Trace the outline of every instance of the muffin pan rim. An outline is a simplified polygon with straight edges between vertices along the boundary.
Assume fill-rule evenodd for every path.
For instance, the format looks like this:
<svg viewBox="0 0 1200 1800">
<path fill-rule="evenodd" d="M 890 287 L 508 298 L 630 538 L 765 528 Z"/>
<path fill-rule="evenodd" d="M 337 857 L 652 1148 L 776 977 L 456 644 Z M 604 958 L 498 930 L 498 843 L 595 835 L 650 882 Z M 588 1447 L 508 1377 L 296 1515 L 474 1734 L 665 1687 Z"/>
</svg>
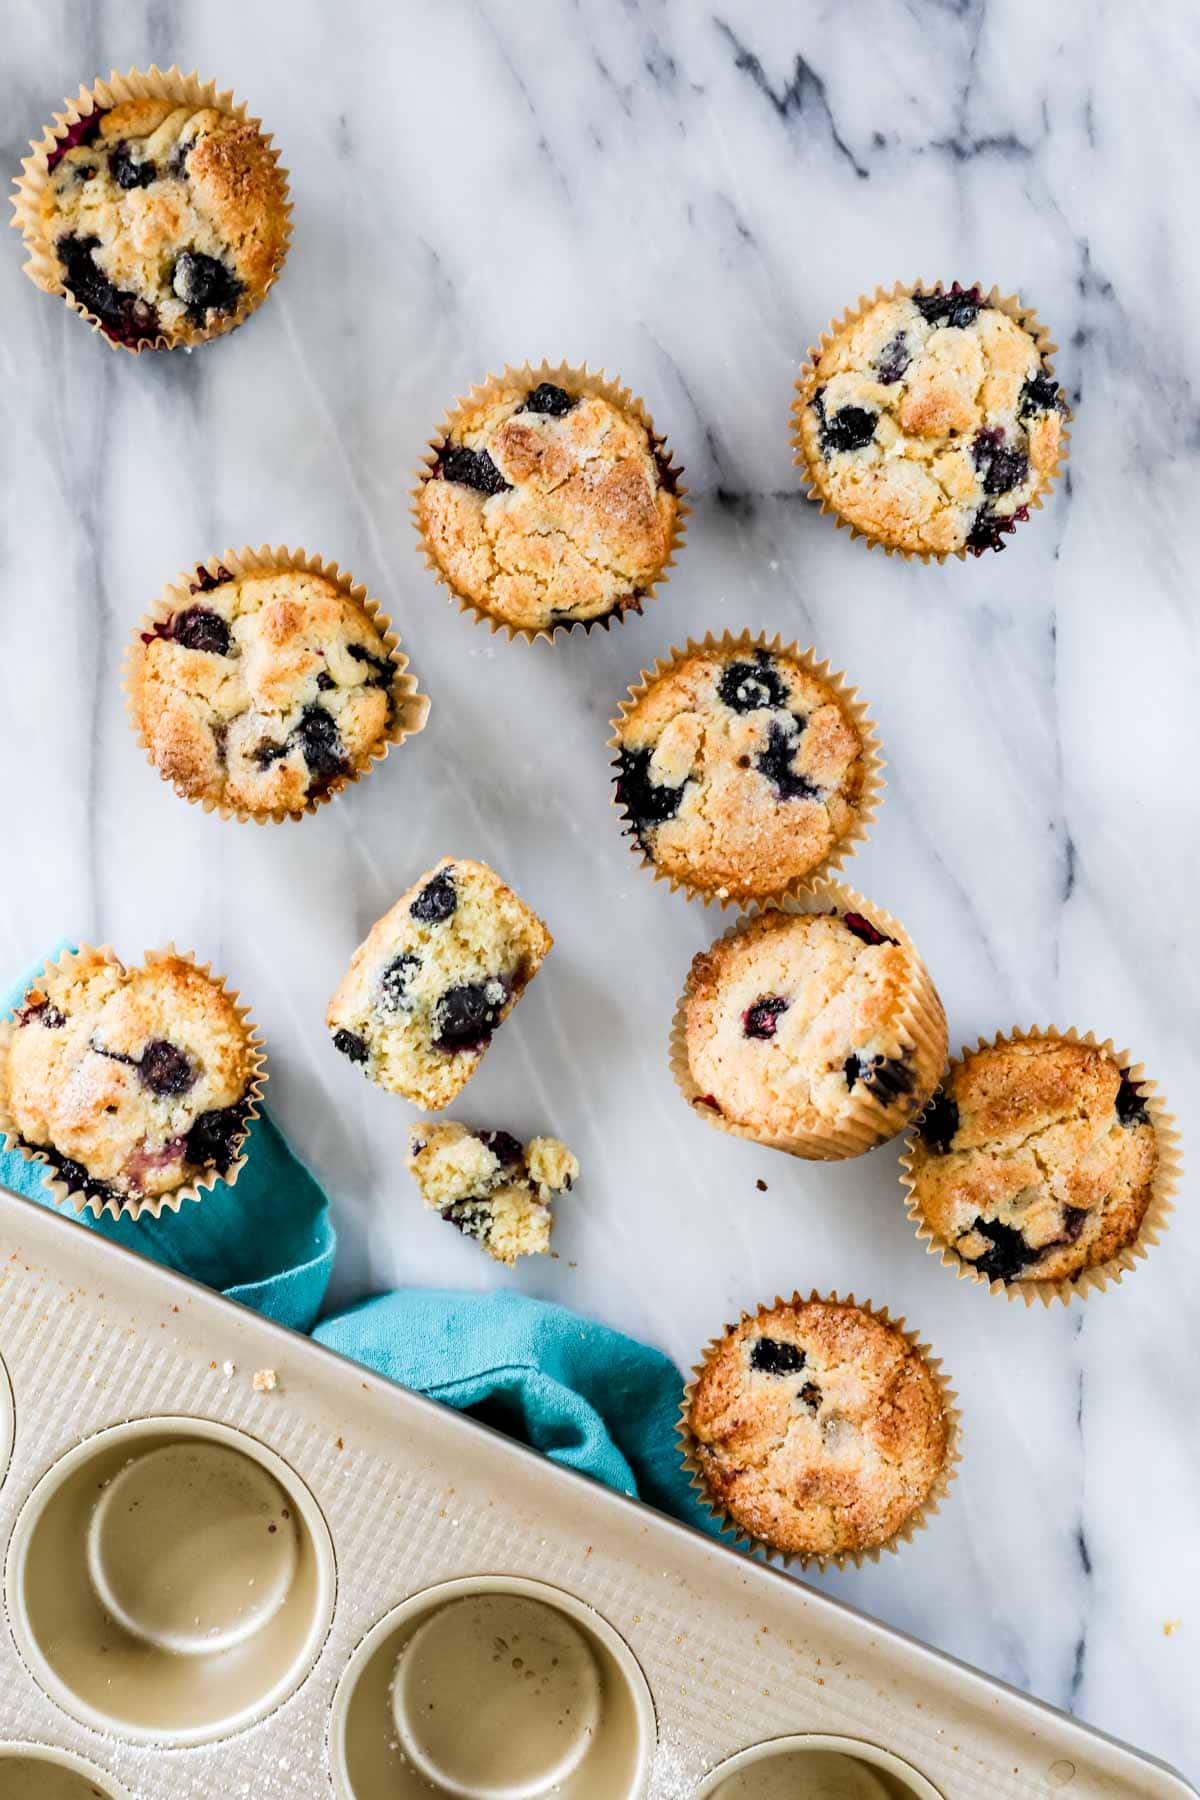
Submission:
<svg viewBox="0 0 1200 1800">
<path fill-rule="evenodd" d="M 41 1761 L 79 1775 L 84 1779 L 102 1784 L 104 1792 L 104 1800 L 134 1800 L 133 1796 L 113 1775 L 74 1751 L 32 1740 L 13 1740 L 0 1736 L 0 1771 L 5 1761 L 23 1758 L 32 1761 Z"/>
<path fill-rule="evenodd" d="M 901 1780 L 910 1783 L 910 1793 L 905 1800 L 948 1800 L 919 1770 L 894 1753 L 865 1739 L 822 1733 L 802 1733 L 762 1740 L 734 1753 L 708 1771 L 693 1800 L 720 1800 L 720 1788 L 728 1778 L 760 1763 L 770 1763 L 774 1753 L 813 1750 L 827 1750 L 895 1775 Z M 911 1786 L 912 1779 L 919 1783 L 923 1791 Z"/>
</svg>

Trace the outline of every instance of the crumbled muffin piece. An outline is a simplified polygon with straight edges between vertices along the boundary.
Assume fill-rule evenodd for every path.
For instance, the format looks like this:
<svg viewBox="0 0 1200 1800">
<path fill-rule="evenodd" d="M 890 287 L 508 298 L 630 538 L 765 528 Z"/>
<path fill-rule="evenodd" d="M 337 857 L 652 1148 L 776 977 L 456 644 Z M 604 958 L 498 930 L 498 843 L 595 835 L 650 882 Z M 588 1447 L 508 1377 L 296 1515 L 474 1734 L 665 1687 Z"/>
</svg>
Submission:
<svg viewBox="0 0 1200 1800">
<path fill-rule="evenodd" d="M 158 771 L 182 794 L 262 816 L 298 811 L 363 768 L 390 728 L 396 708 L 400 673 L 366 607 L 324 575 L 285 567 L 260 574 L 215 578 L 199 568 L 192 601 L 138 637 L 130 668 L 130 687 L 137 722 Z"/>
<path fill-rule="evenodd" d="M 776 894 L 812 872 L 854 828 L 863 784 L 864 746 L 858 727 L 832 688 L 785 653 L 734 645 L 693 650 L 653 680 L 620 722 L 617 797 L 646 856 L 670 877 L 706 891 L 749 898 Z"/>
<path fill-rule="evenodd" d="M 227 330 L 263 299 L 282 264 L 287 240 L 286 187 L 273 153 L 257 126 L 216 109 L 145 97 L 92 114 L 52 156 L 39 210 L 42 233 L 58 262 L 63 287 L 98 320 L 107 336 L 129 346 L 162 337 L 172 346 L 198 343 Z"/>
<path fill-rule="evenodd" d="M 472 1076 L 493 1036 L 539 968 L 554 940 L 542 922 L 485 864 L 446 857 L 417 881 L 373 928 L 356 953 L 328 1008 L 327 1021 L 336 1047 L 381 1086 L 435 1111 L 448 1104 Z"/>
<path fill-rule="evenodd" d="M 452 589 L 481 610 L 514 627 L 537 630 L 575 621 L 594 621 L 638 607 L 641 594 L 656 581 L 671 554 L 678 504 L 670 469 L 641 419 L 599 395 L 542 384 L 531 391 L 516 386 L 490 393 L 482 403 L 465 407 L 453 417 L 451 435 L 418 492 L 418 518 L 427 548 Z"/>
<path fill-rule="evenodd" d="M 1115 1256 L 1136 1239 L 1151 1198 L 1158 1161 L 1157 1135 L 1143 1096 L 1107 1050 L 1058 1038 L 1038 1037 L 987 1046 L 954 1063 L 912 1136 L 909 1168 L 917 1207 L 931 1230 L 990 1282 L 1067 1280 Z"/>
<path fill-rule="evenodd" d="M 878 1111 L 878 1139 L 894 1135 L 923 1106 L 944 1065 L 944 1043 L 920 1054 L 902 1039 L 902 1023 L 921 967 L 912 951 L 854 912 L 799 914 L 770 910 L 746 920 L 739 930 L 693 959 L 685 994 L 685 1031 L 689 1070 L 702 1098 L 695 1104 L 767 1140 L 836 1133 L 867 1098 Z"/>
<path fill-rule="evenodd" d="M 275 1392 L 279 1386 L 277 1372 L 271 1368 L 265 1368 L 255 1371 L 253 1378 L 253 1387 L 256 1392 Z"/>
<path fill-rule="evenodd" d="M 708 1351 L 692 1392 L 686 1418 L 703 1478 L 715 1503 L 749 1533 L 785 1553 L 828 1555 L 879 1548 L 895 1537 L 924 1502 L 946 1465 L 950 1431 L 939 1384 L 927 1363 L 898 1330 L 853 1303 L 815 1300 L 780 1304 L 732 1328 Z"/>
<path fill-rule="evenodd" d="M 24 1145 L 43 1150 L 58 1178 L 89 1197 L 120 1202 L 167 1194 L 211 1168 L 224 1175 L 237 1157 L 246 1131 L 247 1094 L 255 1062 L 248 1029 L 222 987 L 189 960 L 171 954 L 132 968 L 91 951 L 46 970 L 0 1038 L 0 1102 Z"/>
<path fill-rule="evenodd" d="M 426 1205 L 477 1242 L 495 1259 L 510 1266 L 519 1256 L 544 1253 L 549 1249 L 553 1198 L 572 1189 L 580 1171 L 578 1161 L 558 1139 L 537 1136 L 524 1145 L 504 1131 L 475 1131 L 455 1122 L 427 1122 L 410 1127 L 407 1164 Z"/>
<path fill-rule="evenodd" d="M 868 537 L 897 549 L 940 554 L 1003 548 L 1003 535 L 1013 530 L 1058 463 L 1066 404 L 1030 332 L 974 289 L 965 291 L 955 288 L 880 300 L 834 335 L 799 394 L 799 429 L 810 473 L 828 505 Z"/>
</svg>

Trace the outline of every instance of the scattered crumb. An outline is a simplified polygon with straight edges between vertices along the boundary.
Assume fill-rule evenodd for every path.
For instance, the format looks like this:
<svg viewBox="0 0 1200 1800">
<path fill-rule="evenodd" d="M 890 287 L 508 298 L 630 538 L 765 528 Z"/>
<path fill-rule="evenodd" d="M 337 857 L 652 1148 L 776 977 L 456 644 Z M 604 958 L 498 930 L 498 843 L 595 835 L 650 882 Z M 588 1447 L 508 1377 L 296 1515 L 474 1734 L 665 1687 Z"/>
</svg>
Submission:
<svg viewBox="0 0 1200 1800">
<path fill-rule="evenodd" d="M 763 1179 L 758 1178 L 755 1185 L 758 1191 L 763 1192 L 768 1192 L 768 1185 Z"/>
<path fill-rule="evenodd" d="M 1182 1618 L 1171 1619 L 1163 1623 L 1163 1635 L 1170 1638 L 1183 1624 Z"/>
<path fill-rule="evenodd" d="M 339 1436 L 336 1440 L 336 1448 L 339 1452 L 345 1449 L 343 1437 Z"/>
<path fill-rule="evenodd" d="M 278 1378 L 275 1370 L 267 1368 L 256 1371 L 253 1377 L 253 1385 L 255 1390 L 259 1392 L 273 1392 L 279 1387 Z"/>
<path fill-rule="evenodd" d="M 222 1372 L 227 1378 L 231 1378 L 236 1372 L 236 1365 L 231 1361 L 227 1360 L 221 1364 Z"/>
</svg>

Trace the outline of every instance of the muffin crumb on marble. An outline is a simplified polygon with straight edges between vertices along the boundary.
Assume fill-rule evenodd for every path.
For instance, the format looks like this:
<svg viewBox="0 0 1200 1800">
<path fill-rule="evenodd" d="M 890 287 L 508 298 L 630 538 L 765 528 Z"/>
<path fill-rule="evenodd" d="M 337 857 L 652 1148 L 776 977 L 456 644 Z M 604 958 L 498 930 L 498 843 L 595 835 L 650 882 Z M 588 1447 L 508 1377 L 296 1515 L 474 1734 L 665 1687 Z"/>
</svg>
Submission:
<svg viewBox="0 0 1200 1800">
<path fill-rule="evenodd" d="M 406 1162 L 426 1206 L 480 1245 L 494 1259 L 510 1266 L 519 1257 L 549 1251 L 554 1198 L 572 1189 L 579 1174 L 579 1162 L 558 1139 L 539 1135 L 523 1145 L 506 1131 L 473 1130 L 458 1123 L 428 1121 L 410 1127 Z"/>
</svg>

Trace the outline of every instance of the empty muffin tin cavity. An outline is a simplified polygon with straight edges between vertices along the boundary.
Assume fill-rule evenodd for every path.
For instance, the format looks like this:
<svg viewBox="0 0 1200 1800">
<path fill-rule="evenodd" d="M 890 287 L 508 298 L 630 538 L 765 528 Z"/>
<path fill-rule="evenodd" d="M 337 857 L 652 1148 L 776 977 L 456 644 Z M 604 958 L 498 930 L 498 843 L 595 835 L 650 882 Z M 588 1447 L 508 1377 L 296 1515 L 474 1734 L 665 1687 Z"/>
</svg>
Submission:
<svg viewBox="0 0 1200 1800">
<path fill-rule="evenodd" d="M 941 1794 L 925 1778 L 895 1755 L 874 1745 L 854 1739 L 812 1734 L 775 1739 L 746 1749 L 715 1768 L 698 1789 L 695 1800 L 795 1800 L 802 1794 L 805 1800 L 944 1800 Z"/>
<path fill-rule="evenodd" d="M 569 1594 L 540 1582 L 499 1576 L 454 1580 L 413 1597 L 383 1618 L 355 1650 L 335 1694 L 330 1740 L 335 1790 L 340 1800 L 404 1800 L 442 1795 L 459 1800 L 634 1800 L 645 1788 L 656 1736 L 654 1708 L 644 1675 L 628 1646 L 598 1613 Z"/>
<path fill-rule="evenodd" d="M 128 1800 L 126 1792 L 109 1777 L 70 1752 L 33 1744 L 0 1743 L 0 1792 L 6 1800 Z"/>
<path fill-rule="evenodd" d="M 2 1358 L 0 1358 L 0 1488 L 4 1483 L 12 1453 L 15 1431 L 15 1411 L 11 1384 Z"/>
<path fill-rule="evenodd" d="M 133 1422 L 102 1432 L 71 1450 L 35 1487 L 16 1522 L 7 1559 L 6 1596 L 16 1643 L 34 1678 L 67 1712 L 96 1729 L 138 1741 L 189 1746 L 232 1734 L 280 1705 L 307 1675 L 319 1653 L 331 1621 L 336 1583 L 332 1545 L 322 1515 L 306 1487 L 275 1454 L 241 1432 L 203 1420 L 166 1418 Z"/>
</svg>

